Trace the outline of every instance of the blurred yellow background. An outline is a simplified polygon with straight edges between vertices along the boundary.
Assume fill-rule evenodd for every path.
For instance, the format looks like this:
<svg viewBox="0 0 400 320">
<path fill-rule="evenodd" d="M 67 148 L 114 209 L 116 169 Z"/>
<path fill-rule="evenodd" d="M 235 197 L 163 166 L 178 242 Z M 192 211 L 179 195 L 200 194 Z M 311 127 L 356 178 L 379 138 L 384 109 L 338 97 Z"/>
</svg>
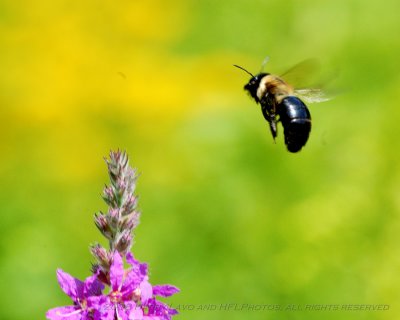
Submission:
<svg viewBox="0 0 400 320">
<path fill-rule="evenodd" d="M 400 319 L 400 195 L 399 127 L 400 5 L 399 1 L 348 0 L 307 1 L 247 0 L 179 0 L 59 1 L 41 0 L 33 2 L 2 0 L 0 4 L 0 146 L 1 264 L 0 319 L 42 319 L 47 309 L 70 302 L 57 285 L 55 270 L 59 267 L 79 278 L 88 277 L 91 258 L 87 245 L 102 240 L 91 219 L 95 211 L 107 209 L 100 196 L 104 183 L 109 183 L 103 158 L 112 149 L 125 149 L 141 174 L 137 187 L 142 215 L 133 250 L 138 259 L 149 262 L 152 283 L 172 283 L 183 291 L 168 301 L 175 305 L 227 304 L 385 304 L 391 307 L 385 311 L 181 311 L 180 319 Z M 249 76 L 231 65 L 238 64 L 256 74 L 266 54 L 272 58 L 265 69 L 278 73 L 307 58 L 316 57 L 329 69 L 341 71 L 335 83 L 343 93 L 328 103 L 309 106 L 314 121 L 309 142 L 299 154 L 289 154 L 284 146 L 281 128 L 275 145 L 258 106 L 242 90 Z"/>
</svg>

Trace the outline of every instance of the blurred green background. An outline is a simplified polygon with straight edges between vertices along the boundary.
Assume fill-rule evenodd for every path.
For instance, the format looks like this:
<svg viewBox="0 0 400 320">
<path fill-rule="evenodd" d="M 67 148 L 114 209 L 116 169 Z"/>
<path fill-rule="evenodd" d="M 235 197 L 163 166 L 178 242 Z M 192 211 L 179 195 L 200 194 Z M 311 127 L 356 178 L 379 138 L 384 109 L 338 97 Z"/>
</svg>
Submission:
<svg viewBox="0 0 400 320">
<path fill-rule="evenodd" d="M 95 211 L 107 209 L 100 196 L 104 183 L 109 183 L 103 158 L 112 149 L 126 149 L 141 174 L 137 187 L 142 215 L 133 250 L 137 258 L 150 264 L 152 283 L 172 283 L 183 291 L 168 301 L 175 305 L 227 304 L 388 304 L 388 311 L 338 311 L 332 312 L 288 311 L 181 311 L 180 319 L 400 319 L 400 186 L 399 135 L 400 2 L 364 0 L 293 1 L 203 0 L 35 1 L 34 5 L 28 2 L 1 0 L 0 5 L 0 44 L 1 180 L 0 319 L 43 319 L 46 309 L 70 303 L 57 284 L 55 270 L 59 267 L 79 278 L 88 277 L 90 266 L 89 243 L 102 240 L 91 219 Z M 281 128 L 275 145 L 259 108 L 242 90 L 249 77 L 231 64 L 240 64 L 256 74 L 266 54 L 271 57 L 266 70 L 279 73 L 306 58 L 317 57 L 329 69 L 341 70 L 336 84 L 344 93 L 328 103 L 309 106 L 313 119 L 313 129 L 307 146 L 299 154 L 290 154 L 285 149 Z"/>
</svg>

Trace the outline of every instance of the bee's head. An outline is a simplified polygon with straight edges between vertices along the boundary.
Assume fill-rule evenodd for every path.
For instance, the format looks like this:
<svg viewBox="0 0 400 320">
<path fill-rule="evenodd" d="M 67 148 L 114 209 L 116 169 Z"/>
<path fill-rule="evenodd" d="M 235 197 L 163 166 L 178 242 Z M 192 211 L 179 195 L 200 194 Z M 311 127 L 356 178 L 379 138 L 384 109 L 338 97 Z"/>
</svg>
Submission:
<svg viewBox="0 0 400 320">
<path fill-rule="evenodd" d="M 248 91 L 248 92 L 252 98 L 256 100 L 256 102 L 259 102 L 259 100 L 257 96 L 257 91 L 259 87 L 261 80 L 264 76 L 269 75 L 266 73 L 260 73 L 255 76 L 253 76 L 250 80 L 244 87 L 245 90 Z"/>
<path fill-rule="evenodd" d="M 268 75 L 268 73 L 261 72 L 255 76 L 244 68 L 238 65 L 233 65 L 236 67 L 244 71 L 250 75 L 252 77 L 248 83 L 244 86 L 244 88 L 257 103 L 259 103 L 259 100 L 257 96 L 257 91 L 260 84 L 261 80 L 264 76 Z M 268 60 L 266 59 L 263 64 L 264 65 Z"/>
</svg>

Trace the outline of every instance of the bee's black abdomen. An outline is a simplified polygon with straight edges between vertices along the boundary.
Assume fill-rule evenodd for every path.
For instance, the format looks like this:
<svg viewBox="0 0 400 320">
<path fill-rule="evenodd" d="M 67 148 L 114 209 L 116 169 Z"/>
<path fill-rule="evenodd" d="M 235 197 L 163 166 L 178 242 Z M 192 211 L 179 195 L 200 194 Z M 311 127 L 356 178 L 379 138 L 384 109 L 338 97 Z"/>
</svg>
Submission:
<svg viewBox="0 0 400 320">
<path fill-rule="evenodd" d="M 284 129 L 285 143 L 287 147 L 288 151 L 295 153 L 301 150 L 301 149 L 306 143 L 308 139 L 311 128 L 311 121 L 307 119 L 292 119 L 288 124 L 284 125 Z"/>
<path fill-rule="evenodd" d="M 281 123 L 284 129 L 285 143 L 289 152 L 296 152 L 300 151 L 302 147 L 306 144 L 311 130 L 311 116 L 307 107 L 300 99 L 294 96 L 289 96 L 284 98 L 278 107 L 278 111 Z"/>
</svg>

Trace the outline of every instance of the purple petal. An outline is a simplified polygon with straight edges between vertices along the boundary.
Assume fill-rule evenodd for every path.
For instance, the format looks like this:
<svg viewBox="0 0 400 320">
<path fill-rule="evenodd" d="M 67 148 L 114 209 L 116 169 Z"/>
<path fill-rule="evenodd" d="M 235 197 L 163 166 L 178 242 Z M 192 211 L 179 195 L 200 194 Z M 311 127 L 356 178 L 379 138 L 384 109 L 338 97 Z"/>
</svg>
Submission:
<svg viewBox="0 0 400 320">
<path fill-rule="evenodd" d="M 158 296 L 167 297 L 171 296 L 174 294 L 178 293 L 180 290 L 176 287 L 172 285 L 155 285 L 157 286 L 153 286 L 153 294 Z"/>
<path fill-rule="evenodd" d="M 116 305 L 116 310 L 118 317 L 118 319 L 129 320 L 133 319 L 138 320 L 142 319 L 142 312 L 140 308 L 136 306 L 136 304 L 132 301 L 126 301 L 124 302 Z M 133 316 L 138 316 L 136 317 Z"/>
<path fill-rule="evenodd" d="M 141 308 L 140 307 L 136 307 L 131 310 L 129 314 L 129 320 L 139 320 L 143 319 L 143 312 Z"/>
<path fill-rule="evenodd" d="M 135 259 L 131 253 L 127 253 L 126 258 L 127 261 L 132 267 L 128 272 L 125 277 L 123 286 L 121 287 L 121 291 L 125 297 L 129 297 L 136 289 L 140 287 L 140 285 L 143 281 L 148 279 L 147 274 L 147 264 L 141 263 Z"/>
<path fill-rule="evenodd" d="M 104 318 L 103 318 L 101 313 L 99 312 L 101 311 L 96 310 L 95 309 L 93 313 L 88 315 L 88 320 L 104 320 Z"/>
<path fill-rule="evenodd" d="M 143 304 L 147 302 L 153 295 L 153 288 L 150 283 L 146 280 L 142 281 L 141 285 L 140 283 L 141 301 Z"/>
<path fill-rule="evenodd" d="M 96 305 L 95 309 L 98 310 L 101 314 L 101 320 L 114 320 L 115 318 L 115 309 L 114 305 L 107 296 L 100 296 L 98 297 L 91 297 L 91 299 L 98 299 L 96 302 L 96 300 L 92 302 L 94 306 L 95 305 Z"/>
<path fill-rule="evenodd" d="M 149 309 L 148 314 L 150 316 L 160 316 L 160 319 L 165 319 L 170 320 L 172 316 L 178 313 L 177 310 L 171 308 L 167 305 L 153 298 L 148 301 L 147 305 Z"/>
<path fill-rule="evenodd" d="M 93 310 L 101 310 L 105 305 L 109 305 L 109 298 L 106 296 L 100 295 L 102 296 L 91 296 L 86 299 L 87 307 L 88 309 Z"/>
<path fill-rule="evenodd" d="M 83 320 L 102 320 L 101 315 L 97 310 L 94 310 L 93 312 L 86 310 L 82 313 L 82 314 L 81 318 L 78 319 Z"/>
<path fill-rule="evenodd" d="M 60 269 L 57 270 L 57 275 L 58 281 L 62 290 L 74 301 L 76 302 L 78 297 L 79 298 L 83 298 L 83 289 L 84 283 L 78 279 L 77 279 Z"/>
<path fill-rule="evenodd" d="M 146 263 L 141 263 L 137 260 L 136 260 L 131 252 L 128 252 L 126 256 L 127 263 L 131 265 L 132 266 L 132 270 L 139 271 L 140 274 L 144 276 L 146 276 L 148 271 L 148 267 Z"/>
<path fill-rule="evenodd" d="M 97 274 L 95 274 L 87 278 L 86 279 L 84 283 L 83 292 L 83 293 L 85 297 L 93 296 L 97 296 L 102 294 L 102 290 L 104 289 L 104 285 L 97 279 Z"/>
<path fill-rule="evenodd" d="M 127 274 L 125 279 L 124 284 L 121 290 L 122 291 L 132 291 L 136 289 L 140 284 L 143 279 L 137 273 L 132 270 L 130 270 Z"/>
<path fill-rule="evenodd" d="M 148 265 L 145 263 L 140 263 L 139 267 L 139 271 L 142 276 L 147 276 L 148 274 Z"/>
<path fill-rule="evenodd" d="M 122 259 L 120 255 L 117 251 L 115 251 L 113 256 L 113 260 L 111 265 L 110 268 L 110 278 L 111 286 L 114 291 L 119 289 L 120 285 L 121 286 L 124 274 L 124 270 L 123 263 Z"/>
<path fill-rule="evenodd" d="M 100 320 L 115 320 L 115 312 L 114 308 L 111 309 L 109 308 L 105 309 L 100 310 L 101 314 Z"/>
<path fill-rule="evenodd" d="M 139 262 L 136 260 L 131 252 L 128 252 L 126 255 L 126 259 L 127 263 L 131 265 L 132 267 L 136 267 L 134 266 L 139 265 Z"/>
<path fill-rule="evenodd" d="M 84 311 L 80 309 L 78 309 L 74 306 L 66 306 L 62 307 L 59 307 L 48 310 L 46 314 L 46 318 L 52 320 L 81 320 L 82 318 L 82 314 L 80 314 Z"/>
<path fill-rule="evenodd" d="M 116 307 L 116 314 L 115 319 L 122 320 L 129 320 L 129 311 L 126 310 L 125 306 L 118 304 Z"/>
<path fill-rule="evenodd" d="M 171 308 L 168 308 L 168 314 L 171 315 L 175 315 L 180 313 L 175 309 Z"/>
<path fill-rule="evenodd" d="M 129 299 L 134 291 L 139 288 L 141 283 L 146 279 L 149 277 L 145 276 L 144 276 L 140 274 L 138 270 L 134 270 L 130 269 L 127 273 L 120 291 L 121 291 L 124 297 L 128 297 L 126 298 Z"/>
</svg>

